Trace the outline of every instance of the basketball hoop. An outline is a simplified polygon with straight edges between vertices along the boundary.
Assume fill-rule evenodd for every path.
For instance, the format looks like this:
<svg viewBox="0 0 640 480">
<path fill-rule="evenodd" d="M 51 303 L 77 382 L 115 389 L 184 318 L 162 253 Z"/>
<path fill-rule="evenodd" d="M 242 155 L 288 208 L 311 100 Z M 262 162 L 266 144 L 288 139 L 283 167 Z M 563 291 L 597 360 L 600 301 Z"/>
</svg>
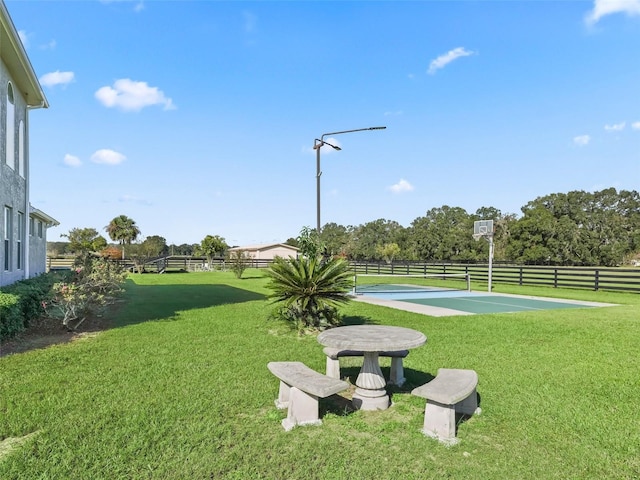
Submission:
<svg viewBox="0 0 640 480">
<path fill-rule="evenodd" d="M 482 238 L 485 238 L 489 243 L 489 253 L 488 276 L 488 291 L 492 292 L 492 267 L 494 248 L 493 238 L 495 230 L 493 220 L 479 220 L 474 222 L 474 229 L 473 236 L 474 240 L 478 241 Z"/>
</svg>

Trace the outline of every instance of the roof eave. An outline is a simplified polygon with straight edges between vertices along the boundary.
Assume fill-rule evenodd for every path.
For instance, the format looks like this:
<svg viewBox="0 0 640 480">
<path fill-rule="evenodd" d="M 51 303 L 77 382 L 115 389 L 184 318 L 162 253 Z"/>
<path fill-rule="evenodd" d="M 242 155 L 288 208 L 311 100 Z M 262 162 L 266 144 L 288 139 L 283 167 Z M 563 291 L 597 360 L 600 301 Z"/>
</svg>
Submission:
<svg viewBox="0 0 640 480">
<path fill-rule="evenodd" d="M 0 42 L 1 55 L 19 89 L 23 95 L 27 104 L 31 108 L 48 108 L 49 104 L 17 31 L 4 2 L 0 0 L 0 24 L 2 28 L 2 38 Z"/>
</svg>

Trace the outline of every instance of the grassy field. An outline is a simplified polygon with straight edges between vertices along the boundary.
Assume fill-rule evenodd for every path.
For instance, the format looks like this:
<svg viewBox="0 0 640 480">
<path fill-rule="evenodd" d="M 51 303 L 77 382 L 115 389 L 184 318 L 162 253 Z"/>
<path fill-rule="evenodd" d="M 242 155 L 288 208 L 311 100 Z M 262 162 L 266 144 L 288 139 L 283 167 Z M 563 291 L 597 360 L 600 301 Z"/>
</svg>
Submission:
<svg viewBox="0 0 640 480">
<path fill-rule="evenodd" d="M 296 359 L 324 372 L 324 355 L 314 336 L 300 337 L 281 324 L 267 320 L 266 282 L 259 271 L 250 269 L 240 281 L 227 272 L 130 276 L 125 302 L 114 319 L 117 327 L 72 343 L 0 358 L 0 479 L 419 479 L 442 478 L 469 479 L 636 479 L 640 477 L 640 355 L 640 295 L 540 288 L 494 287 L 499 292 L 571 298 L 621 304 L 614 307 L 434 318 L 356 302 L 343 307 L 346 323 L 376 323 L 409 327 L 424 332 L 429 341 L 405 358 L 406 385 L 392 391 L 393 408 L 379 412 L 350 411 L 347 402 L 332 398 L 322 402 L 323 425 L 284 432 L 279 422 L 286 414 L 274 408 L 279 383 L 266 368 L 267 361 Z M 409 395 L 412 388 L 432 378 L 440 367 L 475 369 L 478 373 L 482 413 L 459 426 L 459 445 L 446 447 L 421 434 L 425 400 Z M 358 371 L 358 359 L 345 359 L 343 371 L 353 384 Z M 388 375 L 388 359 L 382 359 L 383 371 Z"/>
</svg>

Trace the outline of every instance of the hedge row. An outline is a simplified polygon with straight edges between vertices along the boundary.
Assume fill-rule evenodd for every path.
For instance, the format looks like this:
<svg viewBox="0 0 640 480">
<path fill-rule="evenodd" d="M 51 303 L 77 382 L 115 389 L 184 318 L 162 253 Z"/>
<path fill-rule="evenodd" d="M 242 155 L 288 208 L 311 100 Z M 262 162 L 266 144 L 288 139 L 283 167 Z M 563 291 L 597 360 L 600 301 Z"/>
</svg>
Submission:
<svg viewBox="0 0 640 480">
<path fill-rule="evenodd" d="M 0 341 L 10 338 L 25 330 L 44 314 L 43 303 L 50 297 L 53 284 L 61 280 L 62 276 L 70 274 L 67 272 L 50 272 L 31 279 L 20 281 L 6 287 L 0 292 Z"/>
</svg>

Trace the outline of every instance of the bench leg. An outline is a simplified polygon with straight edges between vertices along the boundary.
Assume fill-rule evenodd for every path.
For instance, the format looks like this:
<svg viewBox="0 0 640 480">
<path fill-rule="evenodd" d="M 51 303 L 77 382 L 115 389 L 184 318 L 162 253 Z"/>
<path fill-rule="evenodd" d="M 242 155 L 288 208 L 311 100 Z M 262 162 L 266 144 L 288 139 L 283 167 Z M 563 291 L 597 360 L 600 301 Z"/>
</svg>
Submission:
<svg viewBox="0 0 640 480">
<path fill-rule="evenodd" d="M 397 386 L 401 387 L 405 383 L 406 379 L 404 376 L 403 362 L 403 358 L 397 357 L 392 357 L 391 361 L 390 376 L 390 383 Z"/>
<path fill-rule="evenodd" d="M 328 356 L 326 358 L 326 375 L 332 378 L 340 379 L 340 366 L 338 358 L 333 359 Z"/>
<path fill-rule="evenodd" d="M 282 420 L 282 425 L 285 431 L 289 431 L 297 425 L 319 425 L 322 423 L 319 417 L 319 404 L 318 397 L 314 396 L 302 391 L 295 387 L 291 387 L 290 390 L 287 418 Z"/>
<path fill-rule="evenodd" d="M 284 382 L 280 381 L 279 392 L 278 398 L 275 401 L 276 408 L 281 409 L 285 409 L 289 406 L 290 398 L 290 393 L 291 387 Z"/>
<path fill-rule="evenodd" d="M 426 435 L 437 439 L 442 442 L 450 445 L 458 442 L 455 436 L 456 429 L 455 409 L 453 405 L 444 405 L 433 401 L 427 400 L 425 411 L 424 424 L 422 432 Z"/>
<path fill-rule="evenodd" d="M 478 406 L 477 395 L 475 388 L 470 395 L 465 399 L 458 403 L 455 407 L 455 411 L 470 416 L 475 414 L 479 414 L 482 412 Z"/>
</svg>

